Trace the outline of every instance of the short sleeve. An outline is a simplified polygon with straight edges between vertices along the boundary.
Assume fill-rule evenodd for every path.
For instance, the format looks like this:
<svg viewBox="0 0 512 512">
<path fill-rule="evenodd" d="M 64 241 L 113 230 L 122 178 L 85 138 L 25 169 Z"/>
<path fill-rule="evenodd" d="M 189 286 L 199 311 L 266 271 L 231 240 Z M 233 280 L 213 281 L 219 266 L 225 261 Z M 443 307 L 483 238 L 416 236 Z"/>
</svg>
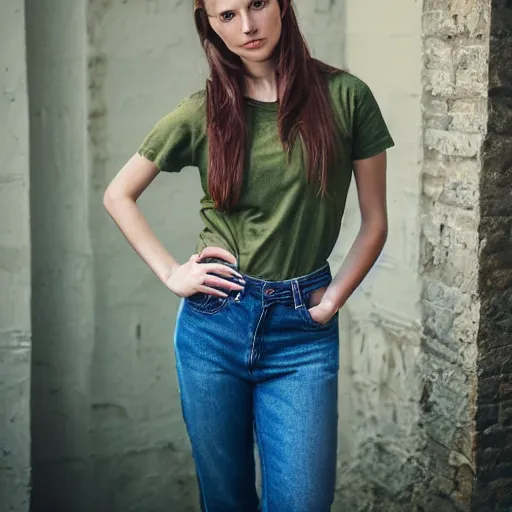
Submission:
<svg viewBox="0 0 512 512">
<path fill-rule="evenodd" d="M 352 160 L 358 160 L 372 157 L 394 146 L 394 142 L 390 134 L 374 95 L 368 86 L 363 81 L 358 80 L 355 91 L 353 120 L 352 153 Z"/>
<path fill-rule="evenodd" d="M 198 94 L 196 94 L 184 100 L 171 112 L 159 120 L 145 138 L 137 151 L 140 155 L 155 163 L 159 170 L 166 172 L 180 172 L 185 166 L 195 166 L 195 148 L 201 127 L 205 126 L 205 122 L 201 123 L 204 109 Z"/>
</svg>

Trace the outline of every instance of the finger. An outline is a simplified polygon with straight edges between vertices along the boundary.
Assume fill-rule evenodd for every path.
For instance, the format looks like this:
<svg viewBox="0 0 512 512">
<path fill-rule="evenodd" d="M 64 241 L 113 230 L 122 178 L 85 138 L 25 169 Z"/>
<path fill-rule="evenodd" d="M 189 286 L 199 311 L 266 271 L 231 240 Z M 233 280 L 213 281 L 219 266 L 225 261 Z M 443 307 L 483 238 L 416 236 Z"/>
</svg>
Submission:
<svg viewBox="0 0 512 512">
<path fill-rule="evenodd" d="M 195 253 L 194 255 L 193 253 L 189 259 L 189 261 L 197 261 L 199 258 L 199 254 Z"/>
<path fill-rule="evenodd" d="M 208 287 L 209 286 L 200 285 L 198 288 L 198 292 L 200 292 L 220 297 L 224 298 L 228 296 L 227 294 L 217 289 Z"/>
<path fill-rule="evenodd" d="M 243 280 L 243 276 L 238 272 L 230 267 L 219 263 L 208 263 L 206 264 L 201 264 L 201 268 L 208 273 L 214 273 L 223 275 L 229 277 L 233 275 Z"/>
<path fill-rule="evenodd" d="M 204 248 L 201 252 L 199 260 L 206 257 L 215 257 L 223 259 L 230 263 L 234 264 L 238 263 L 236 257 L 226 250 L 222 248 L 218 247 L 209 247 Z"/>
<path fill-rule="evenodd" d="M 221 287 L 230 290 L 242 290 L 245 288 L 240 285 L 215 276 L 207 275 L 204 281 L 205 285 Z"/>
</svg>

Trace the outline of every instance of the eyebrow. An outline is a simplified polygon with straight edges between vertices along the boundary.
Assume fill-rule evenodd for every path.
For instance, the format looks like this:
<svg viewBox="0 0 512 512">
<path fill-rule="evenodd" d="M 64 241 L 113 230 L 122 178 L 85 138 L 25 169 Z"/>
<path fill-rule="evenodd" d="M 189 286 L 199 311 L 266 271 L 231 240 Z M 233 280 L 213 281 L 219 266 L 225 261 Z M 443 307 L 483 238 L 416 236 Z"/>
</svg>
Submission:
<svg viewBox="0 0 512 512">
<path fill-rule="evenodd" d="M 227 8 L 219 11 L 218 14 L 213 15 L 209 14 L 205 6 L 205 9 L 204 9 L 208 17 L 215 17 L 224 13 L 229 12 L 236 10 L 237 9 L 231 8 Z M 247 4 L 248 8 L 254 1 L 255 0 L 248 0 Z"/>
</svg>

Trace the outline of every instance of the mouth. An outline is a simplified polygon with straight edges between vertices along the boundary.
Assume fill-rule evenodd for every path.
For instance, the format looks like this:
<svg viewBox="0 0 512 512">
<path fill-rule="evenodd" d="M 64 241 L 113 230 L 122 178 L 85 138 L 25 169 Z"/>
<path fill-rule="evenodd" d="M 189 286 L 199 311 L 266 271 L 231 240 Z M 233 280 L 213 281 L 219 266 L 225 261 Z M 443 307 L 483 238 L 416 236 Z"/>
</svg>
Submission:
<svg viewBox="0 0 512 512">
<path fill-rule="evenodd" d="M 257 49 L 261 47 L 263 43 L 264 40 L 262 39 L 257 39 L 250 41 L 242 46 L 245 48 L 248 49 Z"/>
</svg>

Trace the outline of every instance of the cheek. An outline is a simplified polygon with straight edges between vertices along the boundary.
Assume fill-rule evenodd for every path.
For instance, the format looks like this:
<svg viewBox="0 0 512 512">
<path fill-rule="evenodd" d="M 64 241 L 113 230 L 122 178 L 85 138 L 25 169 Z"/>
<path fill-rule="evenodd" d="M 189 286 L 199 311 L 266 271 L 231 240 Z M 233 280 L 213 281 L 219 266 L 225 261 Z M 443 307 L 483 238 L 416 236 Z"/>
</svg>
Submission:
<svg viewBox="0 0 512 512">
<path fill-rule="evenodd" d="M 269 27 L 271 36 L 275 41 L 279 40 L 281 33 L 281 20 L 278 14 L 272 14 L 265 23 L 268 27 Z"/>
<path fill-rule="evenodd" d="M 281 21 L 279 18 L 276 22 L 275 29 L 275 34 L 276 40 L 279 40 L 281 33 L 282 28 Z"/>
</svg>

